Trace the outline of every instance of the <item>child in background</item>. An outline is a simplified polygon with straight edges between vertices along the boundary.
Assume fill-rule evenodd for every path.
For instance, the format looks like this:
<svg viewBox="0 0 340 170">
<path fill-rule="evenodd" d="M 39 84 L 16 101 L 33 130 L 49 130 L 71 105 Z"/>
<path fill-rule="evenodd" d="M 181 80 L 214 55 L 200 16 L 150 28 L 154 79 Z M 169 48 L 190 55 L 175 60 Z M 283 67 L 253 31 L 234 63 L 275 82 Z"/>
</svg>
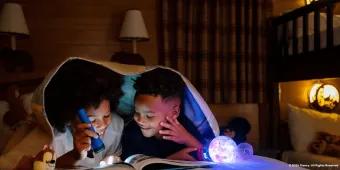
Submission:
<svg viewBox="0 0 340 170">
<path fill-rule="evenodd" d="M 90 168 L 97 167 L 106 157 L 114 155 L 119 156 L 121 152 L 120 140 L 124 125 L 123 121 L 114 111 L 121 93 L 120 87 L 121 83 L 121 76 L 101 70 L 91 69 L 87 70 L 77 70 L 77 68 L 70 68 L 75 70 L 61 70 L 53 78 L 45 90 L 45 103 L 47 116 L 50 123 L 54 129 L 54 149 L 57 158 L 56 163 L 56 168 Z M 91 148 L 91 137 L 95 138 L 99 138 L 103 141 L 105 148 L 101 153 L 94 154 Z M 86 123 L 81 123 L 77 115 L 79 108 L 85 108 L 91 123 Z M 95 132 L 88 129 L 91 125 L 95 128 Z M 66 71 L 68 74 L 61 74 Z"/>
<path fill-rule="evenodd" d="M 196 160 L 194 155 L 190 153 L 201 149 L 202 145 L 199 141 L 201 138 L 195 127 L 181 111 L 181 106 L 184 84 L 182 78 L 177 74 L 169 69 L 158 68 L 142 74 L 141 77 L 138 77 L 134 86 L 136 90 L 135 101 L 135 108 L 134 121 L 129 122 L 126 126 L 123 133 L 122 142 L 123 149 L 122 152 L 122 158 L 124 159 L 133 154 L 141 154 L 163 158 L 185 160 Z"/>
<path fill-rule="evenodd" d="M 246 142 L 247 138 L 246 137 L 249 132 L 250 132 L 251 128 L 251 127 L 247 119 L 240 117 L 235 117 L 229 122 L 227 126 L 221 128 L 221 135 L 227 136 L 231 138 L 235 141 L 236 144 L 238 144 Z"/>
</svg>

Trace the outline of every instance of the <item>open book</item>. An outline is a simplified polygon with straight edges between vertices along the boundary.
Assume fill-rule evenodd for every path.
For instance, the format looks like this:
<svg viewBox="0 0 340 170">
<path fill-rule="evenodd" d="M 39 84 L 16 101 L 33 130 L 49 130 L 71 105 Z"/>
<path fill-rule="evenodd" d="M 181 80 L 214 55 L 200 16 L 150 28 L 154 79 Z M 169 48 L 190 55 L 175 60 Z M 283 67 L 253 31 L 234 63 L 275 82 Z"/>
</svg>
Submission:
<svg viewBox="0 0 340 170">
<path fill-rule="evenodd" d="M 123 162 L 114 164 L 107 167 L 103 167 L 100 169 L 111 170 L 144 170 L 165 169 L 177 169 L 175 170 L 184 169 L 207 168 L 211 168 L 216 164 L 212 162 L 202 161 L 187 161 L 173 160 L 157 158 L 144 155 L 140 154 L 136 154 L 129 157 Z"/>
</svg>

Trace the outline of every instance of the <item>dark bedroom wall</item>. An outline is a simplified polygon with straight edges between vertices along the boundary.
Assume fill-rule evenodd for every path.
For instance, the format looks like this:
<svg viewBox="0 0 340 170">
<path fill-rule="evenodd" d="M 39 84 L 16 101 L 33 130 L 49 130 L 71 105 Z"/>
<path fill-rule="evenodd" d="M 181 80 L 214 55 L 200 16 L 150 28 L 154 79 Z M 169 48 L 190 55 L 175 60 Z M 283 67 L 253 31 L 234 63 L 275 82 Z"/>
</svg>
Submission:
<svg viewBox="0 0 340 170">
<path fill-rule="evenodd" d="M 17 40 L 17 48 L 27 50 L 33 55 L 35 64 L 37 70 L 48 70 L 69 56 L 77 56 L 107 60 L 109 60 L 112 54 L 123 49 L 127 50 L 131 50 L 131 44 L 118 41 L 118 37 L 124 14 L 127 9 L 141 9 L 150 36 L 150 40 L 145 42 L 141 42 L 137 44 L 138 52 L 145 58 L 147 65 L 157 64 L 156 4 L 155 0 L 85 0 L 15 0 L 23 6 L 23 8 L 31 35 L 29 39 L 21 40 Z"/>
</svg>

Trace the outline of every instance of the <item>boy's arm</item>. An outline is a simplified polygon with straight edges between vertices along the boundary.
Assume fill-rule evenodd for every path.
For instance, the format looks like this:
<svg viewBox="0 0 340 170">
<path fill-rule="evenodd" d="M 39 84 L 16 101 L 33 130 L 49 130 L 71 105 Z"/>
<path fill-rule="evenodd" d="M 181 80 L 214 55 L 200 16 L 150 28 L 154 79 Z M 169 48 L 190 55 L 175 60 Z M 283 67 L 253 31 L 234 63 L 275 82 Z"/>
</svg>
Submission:
<svg viewBox="0 0 340 170">
<path fill-rule="evenodd" d="M 91 137 L 98 137 L 98 135 L 94 132 L 88 129 L 91 125 L 89 124 L 84 123 L 80 123 L 75 125 L 73 135 L 72 133 L 73 139 L 73 144 L 74 146 L 72 150 L 68 152 L 57 158 L 56 165 L 57 168 L 67 168 L 74 167 L 74 165 L 76 165 L 78 161 L 85 159 L 87 157 L 87 153 L 91 148 Z"/>
<path fill-rule="evenodd" d="M 167 122 L 161 122 L 161 126 L 167 129 L 163 130 L 160 130 L 159 132 L 162 136 L 163 134 L 163 139 L 173 141 L 177 143 L 186 145 L 188 147 L 192 147 L 198 149 L 202 148 L 202 144 L 191 134 L 179 123 L 176 116 L 172 117 L 167 117 Z"/>
</svg>

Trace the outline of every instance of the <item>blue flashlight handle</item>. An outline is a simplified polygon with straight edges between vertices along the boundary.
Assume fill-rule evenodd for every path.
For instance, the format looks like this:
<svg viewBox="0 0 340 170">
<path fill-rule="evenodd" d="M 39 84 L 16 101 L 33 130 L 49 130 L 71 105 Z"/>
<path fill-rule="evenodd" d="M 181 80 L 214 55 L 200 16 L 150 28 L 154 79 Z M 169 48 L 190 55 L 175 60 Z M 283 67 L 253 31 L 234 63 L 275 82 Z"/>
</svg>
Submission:
<svg viewBox="0 0 340 170">
<path fill-rule="evenodd" d="M 105 148 L 105 146 L 103 142 L 99 137 L 97 138 L 95 138 L 91 137 L 91 146 L 94 152 L 97 153 L 98 153 L 104 150 Z M 79 120 L 83 123 L 90 123 L 91 125 L 89 129 L 95 132 L 96 132 L 90 121 L 84 108 L 82 108 L 78 110 L 78 114 Z"/>
</svg>

